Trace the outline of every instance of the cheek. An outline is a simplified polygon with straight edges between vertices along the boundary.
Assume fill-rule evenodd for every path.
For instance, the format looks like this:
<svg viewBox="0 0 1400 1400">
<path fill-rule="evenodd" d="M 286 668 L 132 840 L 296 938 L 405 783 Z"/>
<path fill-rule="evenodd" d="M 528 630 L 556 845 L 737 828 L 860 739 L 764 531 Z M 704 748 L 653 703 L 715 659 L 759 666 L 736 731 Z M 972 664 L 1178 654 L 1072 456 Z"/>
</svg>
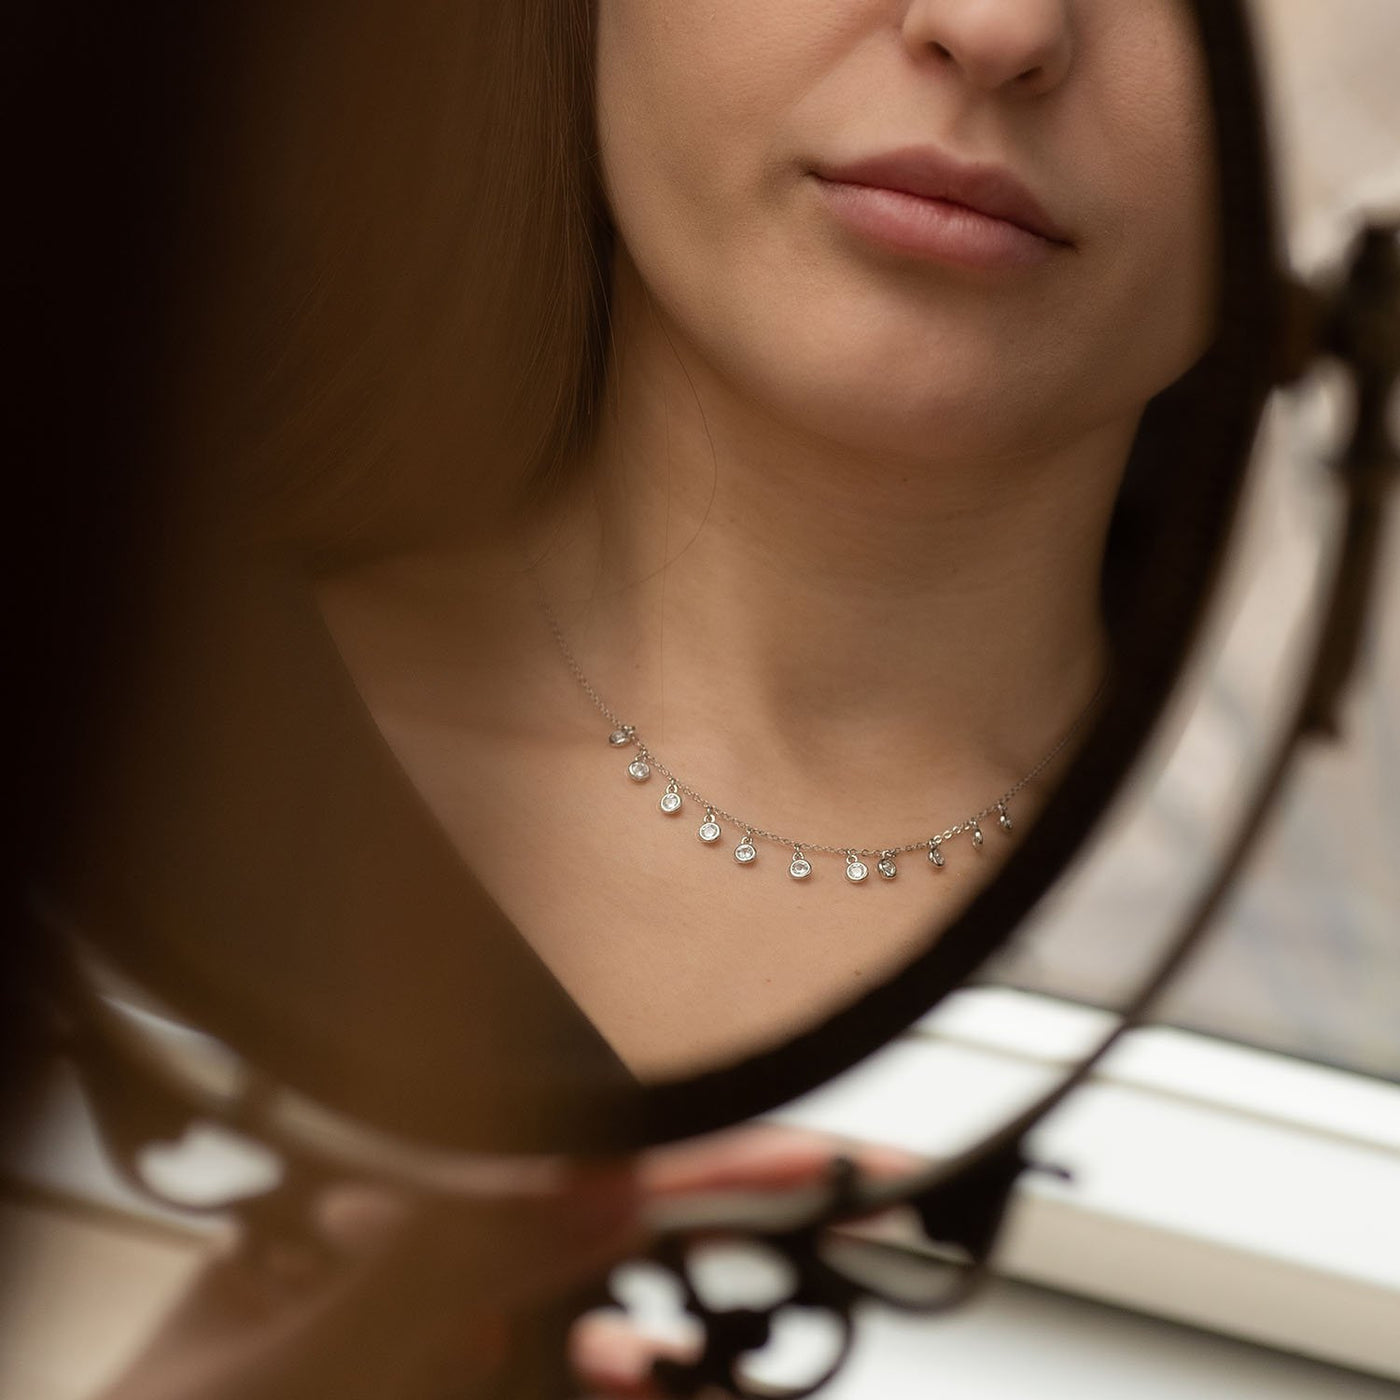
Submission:
<svg viewBox="0 0 1400 1400">
<path fill-rule="evenodd" d="M 691 315 L 704 311 L 719 281 L 772 281 L 774 259 L 792 252 L 788 213 L 793 115 L 829 71 L 840 66 L 885 0 L 670 0 L 598 0 L 596 45 L 597 111 L 604 188 L 619 235 L 649 290 L 662 301 L 686 300 Z"/>
<path fill-rule="evenodd" d="M 774 148 L 784 115 L 800 97 L 813 34 L 796 24 L 798 10 L 814 8 L 805 0 L 756 5 L 749 0 L 599 0 L 596 43 L 597 113 L 604 190 L 619 238 L 619 253 L 638 275 L 618 277 L 614 329 L 650 340 L 647 328 L 663 327 L 672 351 L 683 343 L 713 369 L 737 380 L 748 380 L 774 357 L 763 343 L 789 315 L 795 278 L 782 195 L 776 189 Z"/>
<path fill-rule="evenodd" d="M 1098 118 L 1104 129 L 1118 133 L 1109 153 L 1113 172 L 1105 187 L 1115 193 L 1116 216 L 1105 220 L 1118 244 L 1114 260 L 1122 270 L 1121 296 L 1146 352 L 1157 351 L 1167 383 L 1185 370 L 1204 350 L 1214 333 L 1218 304 L 1220 246 L 1215 135 L 1203 57 L 1184 6 L 1173 5 L 1163 12 L 1160 30 L 1148 29 L 1116 65 L 1117 82 L 1105 87 L 1107 108 Z"/>
<path fill-rule="evenodd" d="M 754 22 L 743 24 L 734 4 L 705 5 L 703 20 L 694 5 L 667 0 L 601 0 L 597 28 L 597 107 L 604 185 L 624 242 L 635 248 L 664 233 L 670 242 L 708 224 L 718 224 L 735 192 L 744 135 L 761 128 L 763 84 L 746 70 L 756 47 L 769 43 Z"/>
</svg>

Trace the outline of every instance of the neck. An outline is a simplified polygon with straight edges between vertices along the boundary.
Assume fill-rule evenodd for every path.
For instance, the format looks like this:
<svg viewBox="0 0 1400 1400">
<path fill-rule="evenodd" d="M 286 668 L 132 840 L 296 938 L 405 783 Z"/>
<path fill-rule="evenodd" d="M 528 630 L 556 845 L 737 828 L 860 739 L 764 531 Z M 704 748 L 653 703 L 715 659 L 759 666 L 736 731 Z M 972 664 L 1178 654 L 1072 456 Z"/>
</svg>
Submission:
<svg viewBox="0 0 1400 1400">
<path fill-rule="evenodd" d="M 695 354 L 678 347 L 654 318 L 632 318 L 616 361 L 606 419 L 579 489 L 541 554 L 540 577 L 583 666 L 600 691 L 667 756 L 767 772 L 770 781 L 820 751 L 825 769 L 851 781 L 892 780 L 913 761 L 977 786 L 1018 777 L 1055 743 L 1097 689 L 1105 665 L 1099 574 L 1106 528 L 1135 423 L 1112 423 L 1088 435 L 1015 456 L 947 458 L 937 450 L 873 454 L 814 436 L 753 404 Z"/>
</svg>

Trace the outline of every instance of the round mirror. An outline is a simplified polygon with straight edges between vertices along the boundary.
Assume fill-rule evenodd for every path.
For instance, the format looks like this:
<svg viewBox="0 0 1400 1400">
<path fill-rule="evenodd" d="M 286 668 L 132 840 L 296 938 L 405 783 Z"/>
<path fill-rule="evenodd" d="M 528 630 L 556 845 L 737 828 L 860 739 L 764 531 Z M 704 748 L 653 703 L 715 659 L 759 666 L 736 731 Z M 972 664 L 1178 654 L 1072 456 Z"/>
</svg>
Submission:
<svg viewBox="0 0 1400 1400">
<path fill-rule="evenodd" d="M 440 11 L 224 17 L 196 95 L 165 79 L 193 148 L 170 153 L 179 220 L 162 268 L 161 384 L 141 401 L 146 473 L 133 475 L 103 562 L 131 582 L 74 778 L 78 816 L 47 849 L 43 918 L 169 1016 L 234 1047 L 256 1074 L 365 1123 L 438 1146 L 560 1151 L 628 1147 L 716 1128 L 773 1108 L 857 1062 L 990 965 L 1102 818 L 1164 710 L 1216 582 L 1264 397 L 1285 365 L 1288 332 L 1250 40 L 1236 4 L 1038 7 L 1034 24 L 1005 24 L 956 6 L 852 7 L 819 25 L 803 4 L 679 15 L 667 6 L 542 0 Z M 1161 950 L 1141 944 L 1116 986 L 1145 985 Z"/>
</svg>

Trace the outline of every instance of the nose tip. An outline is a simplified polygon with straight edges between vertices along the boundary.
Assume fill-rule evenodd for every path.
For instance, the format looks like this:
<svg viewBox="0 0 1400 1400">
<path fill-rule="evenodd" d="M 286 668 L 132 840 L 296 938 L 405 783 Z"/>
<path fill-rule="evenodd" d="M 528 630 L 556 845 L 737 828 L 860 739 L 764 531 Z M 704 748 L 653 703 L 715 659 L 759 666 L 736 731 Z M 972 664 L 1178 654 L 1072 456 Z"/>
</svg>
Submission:
<svg viewBox="0 0 1400 1400">
<path fill-rule="evenodd" d="M 1070 71 L 1074 54 L 1068 0 L 912 0 L 905 13 L 903 32 L 905 44 L 918 58 L 930 58 L 957 70 L 968 84 L 980 90 L 1031 97 L 1045 94 L 1060 85 Z"/>
</svg>

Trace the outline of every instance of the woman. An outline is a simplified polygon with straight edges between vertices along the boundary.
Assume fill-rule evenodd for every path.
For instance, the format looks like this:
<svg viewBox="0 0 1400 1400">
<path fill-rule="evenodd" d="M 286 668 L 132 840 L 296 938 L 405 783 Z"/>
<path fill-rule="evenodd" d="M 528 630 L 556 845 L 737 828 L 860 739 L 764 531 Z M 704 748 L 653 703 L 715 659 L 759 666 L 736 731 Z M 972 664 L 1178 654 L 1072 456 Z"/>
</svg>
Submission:
<svg viewBox="0 0 1400 1400">
<path fill-rule="evenodd" d="M 1183 0 L 787 0 L 680 7 L 656 0 L 413 15 L 385 31 L 363 13 L 277 33 L 247 152 L 252 193 L 227 181 L 235 269 L 263 229 L 296 236 L 266 283 L 229 278 L 248 318 L 195 402 L 196 434 L 278 479 L 280 515 L 300 499 L 309 537 L 342 565 L 324 575 L 322 606 L 346 662 L 400 761 L 475 874 L 633 1073 L 664 1076 L 783 1037 L 905 959 L 982 884 L 1035 810 L 1109 669 L 1100 572 L 1117 491 L 1147 404 L 1192 367 L 1211 341 L 1217 278 L 1211 131 L 1198 38 Z M 314 1394 L 320 1361 L 347 1394 L 337 1338 L 379 1295 L 355 1284 L 350 1309 L 218 1311 L 221 1384 Z M 674 819 L 656 811 L 667 769 L 714 804 L 723 836 L 716 849 L 694 839 L 705 808 L 686 792 Z M 407 1376 L 438 1375 L 458 1333 L 427 1324 Z M 580 679 L 636 732 L 616 747 Z M 493 1250 L 489 1230 L 451 1240 L 456 1263 Z M 229 391 L 253 361 L 272 366 L 257 396 Z M 461 155 L 475 184 L 451 164 L 462 127 L 487 136 Z M 198 1309 L 151 1356 L 200 1336 Z M 492 61 L 491 82 L 463 83 L 458 63 Z M 859 853 L 902 848 L 888 879 Z M 290 123 L 274 95 L 285 90 L 311 109 Z M 404 202 L 363 206 L 365 180 Z M 642 788 L 625 770 L 641 758 L 653 770 Z M 359 1378 L 383 1394 L 390 1372 Z"/>
<path fill-rule="evenodd" d="M 1200 358 L 1212 334 L 1216 266 L 1211 131 L 1195 25 L 1183 0 L 1121 6 L 1053 0 L 726 5 L 689 13 L 636 0 L 602 0 L 596 16 L 597 195 L 605 209 L 590 248 L 606 275 L 592 310 L 603 357 L 595 379 L 556 412 L 548 498 L 491 536 L 397 555 L 327 581 L 323 602 L 343 654 L 394 750 L 479 878 L 630 1068 L 644 1076 L 673 1074 L 786 1036 L 906 959 L 984 881 L 1010 843 L 993 804 L 1060 746 L 1103 683 L 1108 660 L 1099 582 L 1113 504 L 1145 405 Z M 963 829 L 939 849 L 900 852 L 894 879 L 846 880 L 851 849 L 872 877 L 879 851 L 922 842 L 988 811 L 984 845 Z M 1064 751 L 1007 803 L 1011 825 L 1032 817 Z M 694 840 L 706 804 L 733 814 L 714 850 Z M 576 679 L 637 735 L 610 752 L 607 723 Z M 671 822 L 655 810 L 671 773 L 691 791 Z M 644 794 L 623 773 L 642 743 L 654 769 Z"/>
</svg>

